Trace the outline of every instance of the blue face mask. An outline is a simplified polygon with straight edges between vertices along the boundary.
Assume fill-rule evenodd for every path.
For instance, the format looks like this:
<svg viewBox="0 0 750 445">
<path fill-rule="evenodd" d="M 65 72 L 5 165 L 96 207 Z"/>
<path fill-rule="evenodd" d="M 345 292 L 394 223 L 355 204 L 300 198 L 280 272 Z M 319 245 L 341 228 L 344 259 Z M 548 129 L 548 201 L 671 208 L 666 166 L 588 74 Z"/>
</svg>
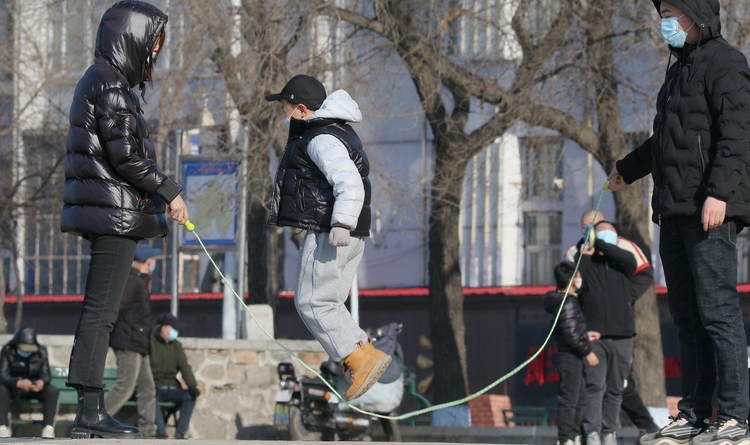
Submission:
<svg viewBox="0 0 750 445">
<path fill-rule="evenodd" d="M 613 231 L 609 230 L 602 230 L 596 234 L 597 239 L 609 244 L 616 245 L 617 241 L 617 233 Z"/>
<path fill-rule="evenodd" d="M 285 125 L 288 130 L 290 129 L 291 123 L 291 117 L 294 113 L 296 111 L 297 107 L 295 107 L 295 108 L 289 116 L 285 118 Z"/>
<path fill-rule="evenodd" d="M 171 342 L 172 341 L 176 340 L 179 334 L 179 331 L 176 329 L 172 328 L 172 329 L 169 334 L 169 338 Z"/>
<path fill-rule="evenodd" d="M 32 354 L 32 352 L 26 352 L 19 350 L 16 351 L 18 355 L 24 358 L 27 358 L 31 356 Z"/>
<path fill-rule="evenodd" d="M 664 38 L 672 47 L 679 48 L 683 47 L 687 38 L 689 29 L 696 23 L 694 23 L 685 31 L 680 30 L 678 21 L 686 14 L 681 15 L 683 16 L 662 19 L 661 24 L 661 32 Z"/>
</svg>

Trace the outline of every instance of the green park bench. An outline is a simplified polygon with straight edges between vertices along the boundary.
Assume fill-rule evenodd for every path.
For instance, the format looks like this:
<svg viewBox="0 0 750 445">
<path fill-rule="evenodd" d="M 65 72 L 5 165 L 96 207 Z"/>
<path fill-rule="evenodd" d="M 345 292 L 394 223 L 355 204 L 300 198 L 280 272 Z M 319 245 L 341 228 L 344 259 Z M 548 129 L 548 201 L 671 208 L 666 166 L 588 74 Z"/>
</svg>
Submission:
<svg viewBox="0 0 750 445">
<path fill-rule="evenodd" d="M 65 386 L 68 376 L 68 367 L 52 366 L 50 368 L 51 378 L 51 384 L 59 390 L 58 409 L 58 414 L 75 412 L 77 408 L 77 389 Z M 11 417 L 11 425 L 20 425 L 33 423 L 41 421 L 21 419 L 18 414 L 30 412 L 41 412 L 42 406 L 41 401 L 37 399 L 32 398 L 30 399 L 17 399 L 12 402 Z M 104 382 L 106 390 L 110 388 L 117 382 L 117 368 L 105 368 L 104 375 Z M 173 413 L 176 408 L 176 404 L 172 402 L 160 402 L 160 407 Z M 134 394 L 123 406 L 137 406 L 137 401 Z"/>
</svg>

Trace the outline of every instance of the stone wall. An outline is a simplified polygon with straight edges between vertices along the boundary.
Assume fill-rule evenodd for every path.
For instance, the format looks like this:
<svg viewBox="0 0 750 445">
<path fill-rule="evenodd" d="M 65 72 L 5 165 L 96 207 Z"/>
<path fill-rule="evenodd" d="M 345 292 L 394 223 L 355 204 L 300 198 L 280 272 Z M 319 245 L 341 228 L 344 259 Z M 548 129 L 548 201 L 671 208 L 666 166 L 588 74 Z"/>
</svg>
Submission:
<svg viewBox="0 0 750 445">
<path fill-rule="evenodd" d="M 271 341 L 230 340 L 197 338 L 180 338 L 190 364 L 200 385 L 205 386 L 205 392 L 197 404 L 192 417 L 189 433 L 189 438 L 214 439 L 247 439 L 267 435 L 271 432 L 278 379 L 276 369 L 278 362 L 291 361 L 300 375 L 304 368 L 278 345 Z M 39 335 L 37 340 L 48 348 L 51 366 L 68 366 L 73 340 L 73 336 Z M 306 363 L 317 370 L 322 362 L 327 359 L 327 355 L 316 341 L 282 340 L 284 346 L 295 353 Z M 110 349 L 107 359 L 107 367 L 116 367 L 114 355 Z M 0 344 L 5 344 L 11 339 L 11 335 L 0 335 Z"/>
</svg>

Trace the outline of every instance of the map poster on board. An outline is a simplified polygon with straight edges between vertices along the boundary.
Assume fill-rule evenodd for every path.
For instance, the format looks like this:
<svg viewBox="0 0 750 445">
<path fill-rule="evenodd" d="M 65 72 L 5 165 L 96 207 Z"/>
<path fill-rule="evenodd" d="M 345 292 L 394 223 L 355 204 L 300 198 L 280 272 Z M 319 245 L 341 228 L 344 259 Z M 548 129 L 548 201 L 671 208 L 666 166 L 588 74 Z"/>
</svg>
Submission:
<svg viewBox="0 0 750 445">
<path fill-rule="evenodd" d="M 183 162 L 182 170 L 183 186 L 183 196 L 187 206 L 190 221 L 195 224 L 196 230 L 205 245 L 222 246 L 229 247 L 236 246 L 236 239 L 239 203 L 239 171 L 237 161 L 188 160 Z M 182 246 L 200 246 L 195 236 L 189 232 L 182 226 Z"/>
</svg>

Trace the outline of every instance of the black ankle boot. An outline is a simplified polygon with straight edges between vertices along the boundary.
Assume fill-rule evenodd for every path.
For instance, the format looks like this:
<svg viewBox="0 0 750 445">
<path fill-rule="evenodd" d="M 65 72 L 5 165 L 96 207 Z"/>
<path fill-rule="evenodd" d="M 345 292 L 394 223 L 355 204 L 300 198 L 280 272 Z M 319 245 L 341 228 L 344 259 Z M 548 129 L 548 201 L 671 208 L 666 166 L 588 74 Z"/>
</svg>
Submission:
<svg viewBox="0 0 750 445">
<path fill-rule="evenodd" d="M 107 438 L 132 439 L 142 438 L 142 435 L 137 427 L 124 425 L 113 418 L 107 413 L 104 404 L 104 389 L 85 387 L 77 389 L 78 395 L 78 407 L 77 412 L 70 435 L 74 439 L 83 439 L 96 437 Z"/>
</svg>

